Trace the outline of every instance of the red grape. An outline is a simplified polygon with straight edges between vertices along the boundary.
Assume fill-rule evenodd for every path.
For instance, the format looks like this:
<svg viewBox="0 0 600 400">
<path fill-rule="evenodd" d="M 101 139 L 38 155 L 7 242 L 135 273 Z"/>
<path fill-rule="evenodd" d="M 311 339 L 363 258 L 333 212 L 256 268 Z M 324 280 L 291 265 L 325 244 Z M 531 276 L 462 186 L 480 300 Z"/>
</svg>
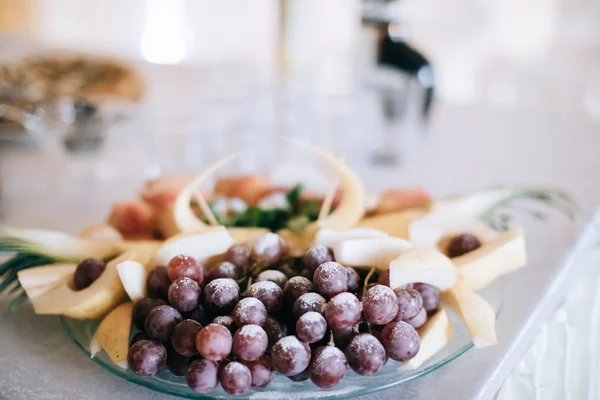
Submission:
<svg viewBox="0 0 600 400">
<path fill-rule="evenodd" d="M 421 308 L 417 315 L 412 318 L 405 321 L 416 329 L 417 329 L 423 326 L 427 320 L 427 313 L 424 308 Z"/>
<path fill-rule="evenodd" d="M 168 275 L 167 268 L 162 266 L 157 267 L 149 273 L 146 284 L 147 288 L 148 296 L 154 298 L 160 298 L 166 300 L 168 299 L 168 290 L 170 286 L 171 282 Z"/>
<path fill-rule="evenodd" d="M 189 387 L 193 390 L 200 393 L 207 393 L 214 389 L 218 384 L 218 377 L 219 367 L 216 362 L 206 359 L 199 359 L 191 362 L 185 375 L 186 381 Z"/>
<path fill-rule="evenodd" d="M 398 314 L 394 320 L 397 321 L 403 320 L 405 321 L 409 320 L 417 315 L 421 311 L 422 307 L 422 300 L 420 294 L 415 290 L 411 288 L 398 288 L 394 290 L 394 292 L 397 298 L 398 304 Z"/>
<path fill-rule="evenodd" d="M 327 329 L 327 323 L 324 317 L 319 312 L 309 311 L 301 316 L 296 323 L 296 335 L 301 340 L 308 343 L 314 343 L 320 341 L 326 335 Z"/>
<path fill-rule="evenodd" d="M 277 311 L 283 306 L 283 291 L 276 283 L 269 281 L 264 281 L 260 282 L 257 282 L 251 285 L 248 292 L 249 296 L 256 298 L 264 304 L 268 313 L 272 313 Z"/>
<path fill-rule="evenodd" d="M 327 303 L 324 297 L 323 297 L 317 293 L 311 293 L 302 294 L 295 302 L 292 309 L 293 313 L 296 317 L 299 317 L 305 313 L 312 311 L 322 314 L 324 313 L 324 309 Z"/>
<path fill-rule="evenodd" d="M 267 233 L 256 242 L 252 248 L 251 259 L 254 261 L 266 266 L 274 265 L 284 260 L 287 256 L 289 252 L 289 247 L 282 237 L 274 233 Z"/>
<path fill-rule="evenodd" d="M 134 344 L 129 348 L 127 360 L 130 369 L 138 375 L 147 376 L 152 376 L 158 373 L 162 367 L 166 366 L 167 354 L 165 347 L 160 343 L 154 340 L 140 340 Z"/>
<path fill-rule="evenodd" d="M 251 249 L 249 245 L 244 243 L 238 243 L 240 244 L 235 244 L 229 248 L 225 254 L 225 260 L 233 264 L 239 268 L 243 268 L 249 264 Z"/>
<path fill-rule="evenodd" d="M 447 253 L 448 257 L 452 258 L 461 256 L 477 249 L 482 245 L 480 240 L 475 236 L 471 234 L 467 233 L 463 233 L 452 238 L 449 243 L 447 249 Z"/>
<path fill-rule="evenodd" d="M 204 310 L 203 306 L 200 303 L 196 308 L 191 311 L 184 314 L 182 315 L 186 319 L 190 319 L 194 320 L 204 326 L 210 323 L 210 318 L 209 320 L 208 316 Z"/>
<path fill-rule="evenodd" d="M 147 316 L 152 309 L 158 306 L 167 304 L 164 300 L 156 298 L 142 298 L 134 305 L 133 312 L 133 317 L 132 317 L 134 324 L 138 329 L 143 330 L 145 329 L 145 321 Z"/>
<path fill-rule="evenodd" d="M 384 327 L 380 339 L 386 351 L 387 356 L 396 361 L 404 362 L 410 360 L 418 353 L 420 346 L 420 339 L 418 334 L 412 326 L 402 320 L 397 322 L 391 322 Z"/>
<path fill-rule="evenodd" d="M 97 280 L 104 271 L 106 266 L 103 260 L 94 258 L 87 258 L 80 262 L 76 269 L 74 273 L 74 279 L 73 281 L 74 289 L 78 291 L 84 289 L 88 287 L 96 280 Z"/>
<path fill-rule="evenodd" d="M 137 342 L 141 340 L 150 339 L 152 339 L 144 332 L 143 331 L 136 333 L 131 339 L 129 345 L 130 347 Z"/>
<path fill-rule="evenodd" d="M 440 298 L 439 291 L 434 287 L 430 285 L 423 283 L 414 283 L 413 287 L 420 295 L 422 299 L 423 308 L 425 308 L 426 312 L 430 316 L 436 312 L 439 308 L 440 302 Z"/>
<path fill-rule="evenodd" d="M 202 328 L 196 336 L 196 347 L 201 356 L 212 361 L 218 361 L 227 357 L 231 351 L 232 347 L 232 336 L 230 331 L 224 326 L 213 323 Z"/>
<path fill-rule="evenodd" d="M 362 299 L 363 314 L 368 323 L 379 325 L 384 325 L 393 320 L 398 313 L 398 300 L 393 290 L 386 286 L 382 285 L 375 285 L 367 290 Z"/>
<path fill-rule="evenodd" d="M 168 295 L 169 303 L 180 312 L 190 312 L 198 306 L 200 299 L 201 289 L 197 282 L 188 277 L 183 277 L 175 280 L 169 287 Z"/>
<path fill-rule="evenodd" d="M 309 365 L 311 357 L 311 351 L 309 346 L 307 343 L 299 341 L 296 336 L 286 336 L 275 343 L 271 351 L 271 356 L 272 364 L 275 370 L 284 375 L 289 376 L 297 375 L 304 371 Z"/>
<path fill-rule="evenodd" d="M 316 270 L 318 266 L 326 262 L 334 261 L 333 253 L 326 246 L 320 245 L 312 245 L 306 252 L 303 257 L 303 262 L 306 267 L 312 272 Z"/>
<path fill-rule="evenodd" d="M 327 298 L 330 298 L 340 293 L 346 292 L 348 288 L 347 273 L 343 266 L 335 262 L 326 262 L 318 266 L 314 273 L 313 280 L 315 286 L 318 292 Z"/>
<path fill-rule="evenodd" d="M 316 349 L 309 367 L 309 373 L 311 381 L 320 388 L 330 388 L 335 386 L 341 381 L 345 374 L 347 362 L 344 353 L 336 347 L 332 346 L 324 346 Z"/>
<path fill-rule="evenodd" d="M 220 372 L 220 379 L 223 389 L 230 394 L 240 394 L 246 391 L 251 386 L 252 380 L 252 376 L 249 368 L 241 363 L 233 361 L 227 364 Z"/>
<path fill-rule="evenodd" d="M 327 304 L 325 308 L 325 318 L 332 329 L 337 330 L 349 329 L 360 319 L 361 313 L 360 303 L 356 296 L 350 293 L 341 293 L 332 298 Z"/>
<path fill-rule="evenodd" d="M 171 343 L 175 351 L 184 356 L 192 356 L 198 353 L 196 346 L 196 336 L 202 327 L 198 322 L 188 319 L 182 321 L 174 327 L 171 339 Z"/>
<path fill-rule="evenodd" d="M 186 255 L 177 255 L 169 261 L 167 268 L 168 275 L 171 281 L 174 281 L 183 277 L 188 277 L 195 281 L 199 284 L 202 283 L 204 276 L 203 266 L 193 257 Z"/>
<path fill-rule="evenodd" d="M 270 356 L 265 355 L 255 361 L 244 361 L 243 364 L 247 366 L 251 372 L 252 380 L 252 386 L 257 387 L 264 387 L 270 383 L 275 376 L 275 372 L 272 366 Z"/>
<path fill-rule="evenodd" d="M 265 270 L 258 275 L 255 282 L 266 281 L 270 281 L 275 283 L 283 289 L 289 278 L 282 272 L 277 270 Z"/>
<path fill-rule="evenodd" d="M 233 335 L 237 329 L 234 319 L 232 316 L 227 315 L 225 316 L 218 316 L 213 319 L 212 323 L 216 324 L 221 325 L 227 328 L 230 332 Z"/>
<path fill-rule="evenodd" d="M 173 307 L 166 305 L 161 305 L 151 310 L 146 319 L 145 324 L 145 329 L 148 335 L 153 338 L 163 342 L 169 340 L 175 327 L 182 319 L 181 314 Z"/>
<path fill-rule="evenodd" d="M 360 287 L 360 277 L 354 268 L 350 267 L 344 267 L 347 273 L 347 279 L 348 289 L 346 289 L 350 292 L 356 292 Z"/>
<path fill-rule="evenodd" d="M 256 360 L 266 353 L 268 345 L 268 337 L 265 331 L 259 325 L 244 325 L 237 331 L 233 337 L 233 342 L 232 351 L 234 355 L 245 361 L 252 361 Z"/>
<path fill-rule="evenodd" d="M 239 299 L 239 287 L 233 279 L 225 278 L 220 278 L 212 281 L 207 284 L 204 291 L 204 305 L 206 310 L 215 314 L 224 315 L 229 313 L 233 310 Z"/>
<path fill-rule="evenodd" d="M 376 337 L 368 333 L 361 333 L 352 338 L 345 351 L 348 363 L 355 372 L 360 375 L 373 375 L 378 372 L 381 367 L 385 365 L 387 359 L 385 350 L 383 346 Z"/>
<path fill-rule="evenodd" d="M 279 340 L 287 335 L 287 326 L 268 316 L 263 328 L 267 334 L 269 341 L 269 347 L 271 347 Z"/>
<path fill-rule="evenodd" d="M 242 278 L 243 272 L 241 268 L 232 263 L 228 261 L 224 261 L 216 265 L 209 273 L 209 280 L 211 281 L 215 279 L 222 278 L 228 278 L 236 280 L 236 281 Z"/>
<path fill-rule="evenodd" d="M 265 307 L 261 301 L 252 297 L 241 299 L 234 309 L 233 314 L 236 325 L 239 327 L 250 324 L 258 325 L 262 327 L 267 319 L 267 312 Z"/>
<path fill-rule="evenodd" d="M 306 293 L 314 291 L 314 286 L 312 282 L 308 279 L 304 277 L 291 277 L 284 287 L 284 292 L 286 300 L 291 304 L 295 302 L 297 298 Z"/>
</svg>

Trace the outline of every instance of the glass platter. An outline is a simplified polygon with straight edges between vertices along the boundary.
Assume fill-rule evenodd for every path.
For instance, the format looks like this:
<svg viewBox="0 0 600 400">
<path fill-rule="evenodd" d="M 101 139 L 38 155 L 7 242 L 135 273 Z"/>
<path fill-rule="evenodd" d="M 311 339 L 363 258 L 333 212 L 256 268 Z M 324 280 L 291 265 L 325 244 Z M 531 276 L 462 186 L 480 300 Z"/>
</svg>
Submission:
<svg viewBox="0 0 600 400">
<path fill-rule="evenodd" d="M 197 393 L 188 388 L 183 377 L 177 377 L 164 368 L 158 375 L 151 377 L 139 376 L 114 364 L 104 352 L 99 352 L 92 360 L 104 369 L 128 381 L 162 393 L 189 399 L 209 398 L 216 399 L 236 398 L 245 399 L 298 399 L 319 398 L 328 399 L 354 397 L 390 388 L 435 371 L 457 358 L 473 347 L 470 336 L 464 324 L 448 310 L 450 318 L 455 330 L 455 335 L 448 345 L 415 370 L 403 369 L 402 364 L 391 360 L 374 376 L 360 376 L 348 368 L 342 381 L 334 388 L 327 390 L 319 388 L 309 381 L 301 382 L 294 382 L 278 373 L 274 380 L 265 388 L 251 388 L 242 395 L 234 396 L 226 393 L 220 386 L 208 394 Z M 73 342 L 88 355 L 90 354 L 89 344 L 100 320 L 84 321 L 61 317 L 62 325 Z M 501 307 L 501 283 L 497 282 L 479 292 L 495 308 L 497 316 Z"/>
</svg>

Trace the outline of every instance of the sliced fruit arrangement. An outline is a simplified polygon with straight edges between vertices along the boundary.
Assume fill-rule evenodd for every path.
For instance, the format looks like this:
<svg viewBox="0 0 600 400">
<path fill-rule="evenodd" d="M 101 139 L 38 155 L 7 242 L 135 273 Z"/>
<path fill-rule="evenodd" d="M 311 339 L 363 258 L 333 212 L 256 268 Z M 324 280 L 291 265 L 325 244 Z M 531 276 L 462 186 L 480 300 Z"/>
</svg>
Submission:
<svg viewBox="0 0 600 400">
<path fill-rule="evenodd" d="M 0 250 L 12 252 L 13 257 L 0 266 L 1 290 L 24 291 L 15 302 L 30 300 L 36 313 L 62 315 L 79 319 L 102 319 L 90 347 L 93 356 L 103 349 L 113 362 L 140 375 L 152 376 L 165 367 L 177 375 L 184 375 L 191 389 L 204 394 L 221 384 L 226 392 L 239 395 L 251 386 L 265 387 L 277 372 L 296 380 L 309 379 L 321 388 L 331 388 L 343 379 L 347 366 L 360 375 L 374 375 L 388 362 L 400 362 L 402 368 L 418 368 L 452 340 L 454 330 L 445 307 L 464 322 L 477 348 L 496 344 L 495 310 L 476 292 L 503 275 L 517 270 L 526 264 L 525 243 L 521 229 L 502 229 L 491 222 L 494 211 L 516 199 L 530 198 L 568 209 L 570 201 L 559 192 L 535 189 L 495 190 L 437 202 L 419 189 L 393 189 L 380 196 L 377 204 L 366 208 L 368 195 L 356 174 L 337 158 L 303 143 L 293 143 L 315 155 L 336 173 L 341 189 L 332 188 L 324 197 L 304 192 L 301 185 L 290 188 L 274 187 L 263 174 L 218 179 L 212 192 L 199 187 L 216 171 L 234 159 L 235 155 L 222 159 L 188 182 L 174 174 L 148 182 L 138 200 L 116 203 L 106 224 L 88 227 L 77 237 L 50 231 L 0 228 Z"/>
</svg>

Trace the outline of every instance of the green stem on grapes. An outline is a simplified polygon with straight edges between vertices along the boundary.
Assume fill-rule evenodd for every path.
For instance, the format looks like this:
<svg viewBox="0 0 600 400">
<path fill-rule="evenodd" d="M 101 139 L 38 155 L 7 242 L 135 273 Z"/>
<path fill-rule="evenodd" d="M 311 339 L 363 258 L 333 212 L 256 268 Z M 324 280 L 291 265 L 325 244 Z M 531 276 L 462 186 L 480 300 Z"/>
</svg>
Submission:
<svg viewBox="0 0 600 400">
<path fill-rule="evenodd" d="M 365 278 L 363 286 L 363 296 L 364 296 L 366 292 L 368 287 L 369 281 L 373 274 L 375 273 L 376 269 L 375 267 L 372 267 Z"/>
<path fill-rule="evenodd" d="M 335 346 L 334 335 L 333 330 L 330 331 L 330 336 L 328 344 L 328 346 Z"/>
<path fill-rule="evenodd" d="M 247 292 L 252 284 L 253 280 L 253 278 L 254 277 L 250 276 L 249 275 L 248 280 L 246 288 L 246 292 Z"/>
</svg>

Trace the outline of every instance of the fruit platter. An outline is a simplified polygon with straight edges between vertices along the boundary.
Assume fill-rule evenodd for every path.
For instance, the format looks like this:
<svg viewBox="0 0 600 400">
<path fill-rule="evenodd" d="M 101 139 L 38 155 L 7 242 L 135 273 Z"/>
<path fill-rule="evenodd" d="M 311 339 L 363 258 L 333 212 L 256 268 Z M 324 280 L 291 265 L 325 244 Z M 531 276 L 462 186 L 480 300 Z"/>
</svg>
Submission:
<svg viewBox="0 0 600 400">
<path fill-rule="evenodd" d="M 66 333 L 94 362 L 119 377 L 157 391 L 185 398 L 273 398 L 352 397 L 395 386 L 438 369 L 467 351 L 496 345 L 496 322 L 503 298 L 497 279 L 527 266 L 524 230 L 493 217 L 498 210 L 521 198 L 544 203 L 570 213 L 574 207 L 568 196 L 557 190 L 538 188 L 505 188 L 480 191 L 474 194 L 434 200 L 422 189 L 395 188 L 373 197 L 357 174 L 336 156 L 302 142 L 289 142 L 320 160 L 324 171 L 335 172 L 336 182 L 324 193 L 310 193 L 301 183 L 290 187 L 276 186 L 263 174 L 213 178 L 239 155 L 226 156 L 188 180 L 176 175 L 164 175 L 147 183 L 137 200 L 114 203 L 105 223 L 84 227 L 76 237 L 57 231 L 0 227 L 0 252 L 8 255 L 0 266 L 0 291 L 12 295 L 11 313 L 28 301 L 37 315 L 59 315 Z"/>
</svg>

